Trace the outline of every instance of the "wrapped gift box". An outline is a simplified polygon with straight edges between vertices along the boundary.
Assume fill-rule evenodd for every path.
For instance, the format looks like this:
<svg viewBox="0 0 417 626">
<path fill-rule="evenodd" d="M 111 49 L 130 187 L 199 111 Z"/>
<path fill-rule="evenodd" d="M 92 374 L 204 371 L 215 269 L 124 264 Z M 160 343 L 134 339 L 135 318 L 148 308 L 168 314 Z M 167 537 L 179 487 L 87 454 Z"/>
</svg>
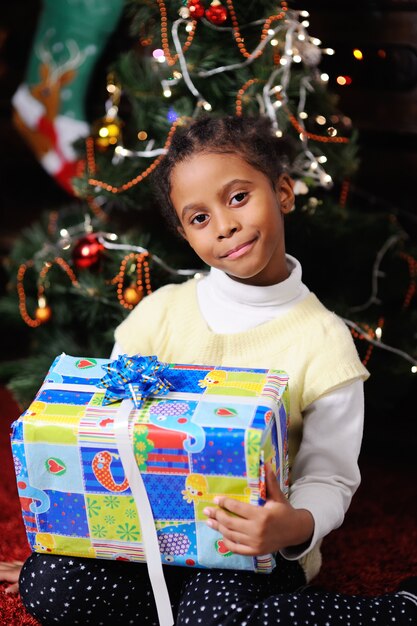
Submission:
<svg viewBox="0 0 417 626">
<path fill-rule="evenodd" d="M 173 387 L 166 395 L 148 397 L 139 409 L 132 408 L 130 436 L 135 458 L 148 494 L 157 533 L 162 562 L 183 566 L 228 568 L 269 571 L 275 566 L 271 554 L 256 558 L 239 556 L 227 551 L 219 534 L 206 525 L 203 510 L 218 495 L 224 494 L 257 505 L 262 505 L 265 495 L 264 462 L 272 462 L 282 489 L 286 491 L 288 479 L 287 458 L 288 378 L 283 371 L 169 364 L 164 374 Z M 139 518 L 140 503 L 133 497 L 120 457 L 114 430 L 121 401 L 104 405 L 105 391 L 99 385 L 109 360 L 73 357 L 63 354 L 55 359 L 34 401 L 12 427 L 12 447 L 23 517 L 30 546 L 35 551 L 86 557 L 144 561 L 145 557 Z"/>
</svg>

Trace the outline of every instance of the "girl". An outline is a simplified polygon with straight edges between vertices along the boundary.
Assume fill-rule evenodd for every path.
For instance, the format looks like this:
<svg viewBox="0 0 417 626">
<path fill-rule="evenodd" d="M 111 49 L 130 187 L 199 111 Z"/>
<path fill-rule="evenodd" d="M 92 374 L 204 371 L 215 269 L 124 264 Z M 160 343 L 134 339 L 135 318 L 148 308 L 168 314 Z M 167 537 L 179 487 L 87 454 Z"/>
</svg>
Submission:
<svg viewBox="0 0 417 626">
<path fill-rule="evenodd" d="M 288 500 L 283 496 L 270 470 L 267 475 L 268 500 L 262 509 L 224 497 L 217 500 L 218 507 L 206 507 L 207 524 L 222 533 L 227 549 L 243 555 L 277 554 L 277 566 L 270 576 L 227 570 L 185 570 L 171 566 L 165 569 L 177 625 L 263 625 L 290 624 L 308 626 L 414 624 L 417 619 L 417 586 L 415 579 L 405 582 L 404 590 L 371 599 L 317 591 L 307 585 L 320 569 L 320 543 L 324 536 L 340 525 L 360 480 L 357 462 L 361 442 L 363 422 L 363 381 L 369 376 L 358 357 L 350 333 L 340 319 L 326 309 L 301 281 L 301 264 L 285 252 L 284 216 L 293 209 L 292 183 L 286 171 L 285 144 L 274 136 L 267 119 L 202 118 L 179 130 L 155 175 L 160 202 L 166 218 L 211 269 L 206 277 L 177 285 L 167 285 L 143 300 L 116 330 L 114 354 L 156 354 L 161 361 L 281 369 L 289 373 L 291 398 L 290 447 L 291 486 Z M 33 554 L 24 565 L 20 578 L 20 592 L 27 609 L 45 624 L 158 624 L 145 566 L 133 564 Z"/>
</svg>

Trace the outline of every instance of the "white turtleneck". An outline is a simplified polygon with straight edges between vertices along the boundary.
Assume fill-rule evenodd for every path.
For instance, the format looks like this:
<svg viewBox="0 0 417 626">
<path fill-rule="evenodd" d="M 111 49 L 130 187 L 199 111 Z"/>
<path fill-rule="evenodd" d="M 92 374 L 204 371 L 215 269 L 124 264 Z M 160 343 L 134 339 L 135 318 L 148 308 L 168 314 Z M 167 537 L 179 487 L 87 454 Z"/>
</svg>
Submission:
<svg viewBox="0 0 417 626">
<path fill-rule="evenodd" d="M 245 331 L 249 329 L 285 314 L 296 304 L 309 294 L 309 290 L 301 281 L 302 272 L 300 263 L 293 257 L 287 254 L 287 263 L 290 274 L 288 278 L 280 283 L 269 286 L 262 287 L 243 284 L 234 280 L 218 269 L 212 268 L 207 276 L 199 280 L 197 287 L 198 300 L 201 311 L 208 325 L 213 332 L 221 334 L 226 334 Z"/>
<path fill-rule="evenodd" d="M 360 474 L 357 463 L 362 439 L 364 410 L 363 383 L 361 379 L 356 380 L 336 389 L 317 400 L 306 408 L 303 415 L 303 438 L 292 468 L 292 482 L 289 498 L 294 507 L 310 510 L 315 522 L 313 537 L 308 547 L 286 549 L 281 552 L 287 559 L 296 559 L 307 553 L 314 545 L 331 531 L 341 525 L 353 495 L 360 483 Z M 287 313 L 310 293 L 302 281 L 302 271 L 299 262 L 293 257 L 286 255 L 290 277 L 280 283 L 265 287 L 247 285 L 234 280 L 222 271 L 212 268 L 207 276 L 199 280 L 197 291 L 199 305 L 202 315 L 213 332 L 220 334 L 238 333 L 269 321 Z M 122 351 L 116 342 L 111 357 L 116 358 Z"/>
</svg>

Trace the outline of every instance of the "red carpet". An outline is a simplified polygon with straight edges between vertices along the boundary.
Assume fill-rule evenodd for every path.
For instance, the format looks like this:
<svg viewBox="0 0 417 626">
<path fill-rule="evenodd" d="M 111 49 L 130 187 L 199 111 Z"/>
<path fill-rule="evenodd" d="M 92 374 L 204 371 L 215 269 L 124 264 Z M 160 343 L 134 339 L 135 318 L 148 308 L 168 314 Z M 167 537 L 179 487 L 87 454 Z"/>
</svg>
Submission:
<svg viewBox="0 0 417 626">
<path fill-rule="evenodd" d="M 416 471 L 414 458 L 412 462 L 413 471 L 395 467 L 387 458 L 386 463 L 362 462 L 363 482 L 356 495 L 342 528 L 334 532 L 326 539 L 323 549 L 324 565 L 316 583 L 325 588 L 341 592 L 374 595 L 393 590 L 404 577 L 417 574 Z M 19 410 L 6 390 L 0 388 L 0 474 L 1 478 L 0 495 L 0 560 L 23 559 L 28 555 L 28 551 L 14 477 L 9 441 L 10 423 L 19 416 Z M 37 626 L 38 622 L 26 614 L 18 597 L 5 595 L 3 591 L 5 585 L 0 585 L 0 626 Z"/>
</svg>

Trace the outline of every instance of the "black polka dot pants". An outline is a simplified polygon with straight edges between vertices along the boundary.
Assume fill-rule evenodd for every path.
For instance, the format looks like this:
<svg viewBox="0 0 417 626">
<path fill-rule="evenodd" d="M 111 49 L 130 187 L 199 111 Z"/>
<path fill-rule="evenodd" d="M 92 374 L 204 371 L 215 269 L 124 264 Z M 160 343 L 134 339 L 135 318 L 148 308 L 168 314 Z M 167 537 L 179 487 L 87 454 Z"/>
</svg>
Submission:
<svg viewBox="0 0 417 626">
<path fill-rule="evenodd" d="M 157 614 L 146 565 L 119 561 L 90 559 L 33 553 L 23 566 L 19 582 L 19 591 L 26 610 L 44 625 L 72 625 L 111 626 L 133 624 L 142 626 L 158 626 Z M 182 568 L 165 566 L 164 571 L 174 612 L 176 613 L 182 585 Z"/>
<path fill-rule="evenodd" d="M 316 590 L 312 587 L 302 588 L 298 591 L 286 591 L 274 575 L 264 576 L 250 573 L 214 570 L 200 570 L 188 583 L 180 601 L 177 620 L 177 626 L 263 626 L 404 626 L 417 625 L 417 604 L 400 594 L 388 594 L 374 598 L 368 597 L 349 596 Z"/>
<path fill-rule="evenodd" d="M 284 626 L 408 626 L 417 624 L 417 603 L 399 594 L 394 593 L 376 597 L 347 596 L 306 587 L 304 575 L 297 562 L 290 562 L 279 558 L 273 574 L 265 575 L 229 570 L 194 570 L 177 567 L 165 567 L 164 571 L 170 595 L 177 626 L 276 626 L 280 624 Z M 27 610 L 43 624 L 106 626 L 134 624 L 141 626 L 158 626 L 156 611 L 146 565 L 114 561 L 87 559 L 50 555 L 34 554 L 24 564 L 19 583 L 21 597 Z"/>
</svg>

